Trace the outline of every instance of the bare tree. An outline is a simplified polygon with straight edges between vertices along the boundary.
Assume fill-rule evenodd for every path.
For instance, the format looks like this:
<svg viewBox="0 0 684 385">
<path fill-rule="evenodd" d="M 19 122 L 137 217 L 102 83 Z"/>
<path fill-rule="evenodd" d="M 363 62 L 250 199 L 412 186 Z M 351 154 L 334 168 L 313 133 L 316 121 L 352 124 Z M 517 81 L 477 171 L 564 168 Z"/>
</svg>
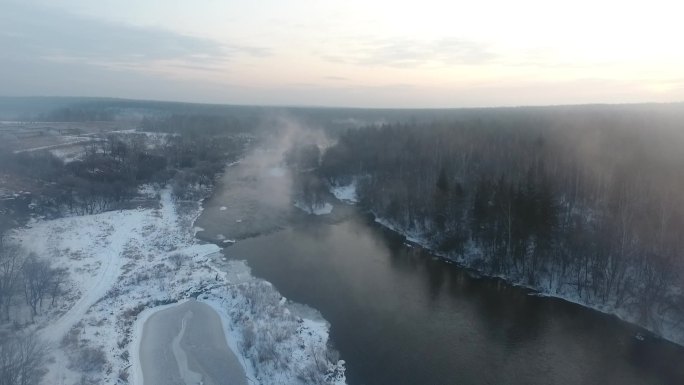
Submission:
<svg viewBox="0 0 684 385">
<path fill-rule="evenodd" d="M 68 276 L 68 272 L 66 268 L 57 268 L 52 270 L 50 285 L 51 306 L 54 306 L 56 298 L 62 295 L 64 292 L 62 288 L 63 283 L 65 282 Z"/>
<path fill-rule="evenodd" d="M 39 384 L 45 373 L 44 365 L 45 365 L 47 353 L 47 347 L 33 334 L 22 334 L 24 335 L 6 336 L 0 339 L 0 385 L 32 385 Z"/>
<path fill-rule="evenodd" d="M 23 264 L 24 256 L 20 247 L 3 240 L 0 244 L 0 309 L 4 311 L 5 319 L 9 319 L 9 308 L 21 276 L 21 268 Z"/>
<path fill-rule="evenodd" d="M 42 306 L 43 299 L 50 291 L 55 289 L 55 279 L 62 274 L 57 273 L 58 269 L 53 269 L 49 261 L 45 259 L 38 258 L 35 254 L 30 254 L 24 262 L 22 269 L 23 277 L 25 299 L 31 310 L 32 317 L 37 315 Z"/>
</svg>

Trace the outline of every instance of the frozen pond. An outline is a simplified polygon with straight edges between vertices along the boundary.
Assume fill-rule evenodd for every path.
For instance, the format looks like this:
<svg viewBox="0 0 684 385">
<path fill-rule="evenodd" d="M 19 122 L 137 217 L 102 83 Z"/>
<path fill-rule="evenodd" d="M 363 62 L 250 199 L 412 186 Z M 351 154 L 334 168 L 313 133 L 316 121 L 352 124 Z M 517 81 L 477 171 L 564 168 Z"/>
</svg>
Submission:
<svg viewBox="0 0 684 385">
<path fill-rule="evenodd" d="M 220 385 L 224 384 L 247 385 L 245 373 L 237 358 L 228 346 L 219 315 L 210 306 L 196 301 L 188 301 L 153 313 L 146 321 L 143 328 L 140 346 L 140 363 L 145 385 L 166 385 L 171 384 L 194 385 L 198 384 L 209 385 Z"/>
</svg>

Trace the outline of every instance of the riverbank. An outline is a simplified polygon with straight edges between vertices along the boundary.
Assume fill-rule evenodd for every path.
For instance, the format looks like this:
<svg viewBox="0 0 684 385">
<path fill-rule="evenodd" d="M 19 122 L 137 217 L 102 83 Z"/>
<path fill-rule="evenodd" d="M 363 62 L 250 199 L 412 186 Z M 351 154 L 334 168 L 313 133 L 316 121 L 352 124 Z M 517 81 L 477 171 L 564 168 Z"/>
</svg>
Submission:
<svg viewBox="0 0 684 385">
<path fill-rule="evenodd" d="M 559 291 L 544 290 L 544 284 L 532 286 L 512 277 L 501 274 L 497 275 L 487 274 L 475 267 L 481 256 L 481 252 L 471 247 L 462 255 L 454 255 L 436 250 L 427 237 L 417 230 L 406 230 L 371 211 L 375 223 L 380 226 L 398 234 L 404 238 L 408 247 L 419 247 L 434 256 L 448 263 L 452 263 L 473 272 L 473 274 L 488 278 L 500 279 L 510 285 L 524 288 L 531 291 L 530 295 L 556 298 L 616 317 L 621 320 L 644 329 L 634 337 L 642 341 L 645 337 L 656 338 L 661 338 L 684 347 L 684 323 L 669 318 L 649 319 L 649 323 L 643 323 L 635 313 L 626 308 L 608 305 L 604 303 L 596 303 L 590 299 L 582 298 L 575 293 L 566 285 Z M 356 204 L 359 200 L 355 183 L 347 185 L 330 186 L 330 191 L 340 202 L 348 204 Z"/>
<path fill-rule="evenodd" d="M 160 204 L 155 208 L 125 210 L 36 222 L 25 228 L 16 230 L 13 237 L 28 251 L 51 259 L 56 265 L 69 271 L 67 298 L 62 306 L 46 309 L 34 322 L 24 327 L 37 329 L 41 337 L 50 343 L 52 357 L 44 383 L 90 383 L 104 384 L 137 383 L 138 375 L 131 375 L 137 368 L 138 349 L 135 341 L 135 326 L 147 315 L 144 311 L 196 296 L 214 308 L 221 317 L 224 330 L 250 381 L 263 384 L 290 383 L 306 383 L 307 376 L 316 375 L 327 383 L 341 384 L 345 382 L 343 361 L 331 362 L 310 352 L 326 353 L 329 326 L 323 319 L 306 319 L 291 314 L 288 304 L 270 284 L 252 276 L 244 262 L 226 260 L 217 245 L 201 243 L 194 238 L 193 225 L 203 209 L 201 203 L 177 201 L 168 189 L 150 192 Z M 278 331 L 277 336 L 272 336 L 270 330 Z"/>
</svg>

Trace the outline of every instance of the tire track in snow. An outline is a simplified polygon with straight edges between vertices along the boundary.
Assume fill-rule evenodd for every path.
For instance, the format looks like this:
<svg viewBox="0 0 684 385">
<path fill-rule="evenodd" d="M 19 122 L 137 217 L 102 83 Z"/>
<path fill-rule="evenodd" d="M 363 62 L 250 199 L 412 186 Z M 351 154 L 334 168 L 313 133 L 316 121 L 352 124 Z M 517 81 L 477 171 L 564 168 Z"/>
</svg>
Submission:
<svg viewBox="0 0 684 385">
<path fill-rule="evenodd" d="M 129 240 L 133 239 L 138 229 L 125 226 L 118 226 L 116 230 L 109 236 L 109 245 L 104 249 L 108 252 L 101 255 L 100 260 L 104 263 L 98 270 L 97 276 L 92 281 L 93 285 L 83 289 L 81 298 L 64 314 L 59 318 L 43 329 L 39 331 L 39 335 L 44 341 L 55 344 L 60 342 L 61 340 L 76 323 L 82 319 L 92 305 L 105 295 L 110 288 L 115 284 L 120 274 L 123 258 L 122 254 L 125 246 Z M 130 216 L 128 212 L 126 216 Z"/>
</svg>

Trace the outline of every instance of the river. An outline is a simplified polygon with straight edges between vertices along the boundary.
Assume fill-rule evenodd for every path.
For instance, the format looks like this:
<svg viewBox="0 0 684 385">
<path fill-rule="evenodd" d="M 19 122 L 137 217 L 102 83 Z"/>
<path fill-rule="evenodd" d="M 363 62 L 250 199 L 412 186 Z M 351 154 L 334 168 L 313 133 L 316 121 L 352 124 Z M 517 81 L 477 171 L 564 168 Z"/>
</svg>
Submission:
<svg viewBox="0 0 684 385">
<path fill-rule="evenodd" d="M 337 202 L 331 215 L 311 216 L 294 209 L 287 188 L 289 181 L 287 170 L 257 161 L 258 155 L 227 169 L 213 197 L 205 203 L 205 211 L 196 223 L 202 228 L 199 237 L 218 242 L 224 239 L 236 239 L 237 243 L 226 248 L 225 252 L 230 258 L 245 259 L 256 275 L 273 283 L 285 297 L 318 309 L 331 324 L 331 339 L 347 364 L 348 384 L 546 384 L 684 384 L 684 348 L 650 336 L 643 331 L 616 318 L 558 299 L 533 296 L 525 289 L 510 286 L 499 279 L 475 278 L 466 270 L 444 262 L 419 249 L 409 247 L 395 234 L 380 227 L 354 207 Z"/>
</svg>

